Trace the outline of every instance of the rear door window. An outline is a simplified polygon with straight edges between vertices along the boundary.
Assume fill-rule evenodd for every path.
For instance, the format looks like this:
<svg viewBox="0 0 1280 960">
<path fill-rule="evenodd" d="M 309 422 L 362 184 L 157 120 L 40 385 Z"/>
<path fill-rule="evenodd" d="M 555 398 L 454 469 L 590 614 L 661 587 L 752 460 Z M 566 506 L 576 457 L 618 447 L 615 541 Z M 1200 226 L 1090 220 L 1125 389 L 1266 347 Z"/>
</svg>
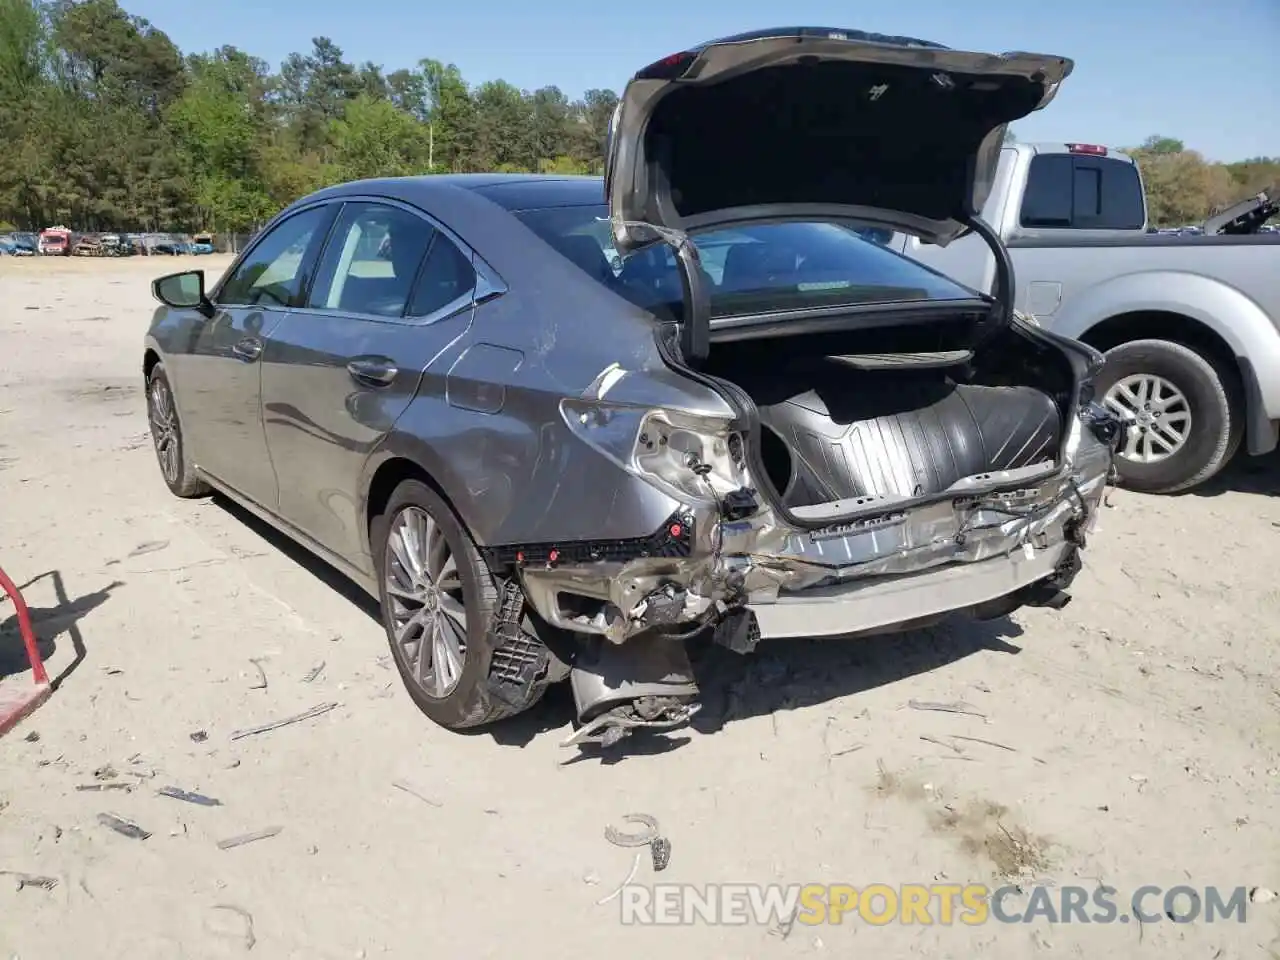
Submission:
<svg viewBox="0 0 1280 960">
<path fill-rule="evenodd" d="M 1020 213 L 1020 226 L 1031 228 L 1109 230 L 1136 230 L 1142 227 L 1145 215 L 1141 182 L 1136 165 L 1122 160 L 1066 154 L 1042 154 L 1032 158 Z"/>
<path fill-rule="evenodd" d="M 345 204 L 325 249 L 306 306 L 310 308 L 385 317 L 403 316 L 419 268 L 437 230 L 422 217 L 397 207 L 369 202 L 353 202 Z"/>
<path fill-rule="evenodd" d="M 454 303 L 471 296 L 476 286 L 476 273 L 469 256 L 461 250 L 442 232 L 436 231 L 430 250 L 418 280 L 408 312 L 411 317 L 427 317 Z"/>
</svg>

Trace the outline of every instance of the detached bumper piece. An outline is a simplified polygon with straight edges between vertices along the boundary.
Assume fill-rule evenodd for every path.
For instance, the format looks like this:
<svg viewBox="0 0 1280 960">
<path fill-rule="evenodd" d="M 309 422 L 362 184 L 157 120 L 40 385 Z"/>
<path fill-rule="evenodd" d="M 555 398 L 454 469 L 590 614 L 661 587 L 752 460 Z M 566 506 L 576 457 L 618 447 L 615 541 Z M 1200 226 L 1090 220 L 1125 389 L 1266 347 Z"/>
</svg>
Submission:
<svg viewBox="0 0 1280 960">
<path fill-rule="evenodd" d="M 490 694 L 501 702 L 518 709 L 531 702 L 536 686 L 547 683 L 551 662 L 550 649 L 522 630 L 525 598 L 517 583 L 513 579 L 504 582 L 501 599 L 491 618 L 488 632 L 492 651 L 487 682 Z"/>
<path fill-rule="evenodd" d="M 578 715 L 584 724 L 562 743 L 564 747 L 593 743 L 606 747 L 612 746 L 636 730 L 665 731 L 684 725 L 701 709 L 696 700 L 699 691 L 684 645 L 651 635 L 637 637 L 624 644 L 615 644 L 594 640 L 575 660 L 570 680 Z"/>
</svg>

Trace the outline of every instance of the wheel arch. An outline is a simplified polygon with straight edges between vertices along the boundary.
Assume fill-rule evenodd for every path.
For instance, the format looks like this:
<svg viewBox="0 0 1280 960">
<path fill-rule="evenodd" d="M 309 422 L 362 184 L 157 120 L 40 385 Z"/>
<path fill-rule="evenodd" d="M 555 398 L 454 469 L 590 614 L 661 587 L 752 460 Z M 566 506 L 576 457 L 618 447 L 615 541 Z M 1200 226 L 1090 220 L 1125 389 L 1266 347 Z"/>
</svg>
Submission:
<svg viewBox="0 0 1280 960">
<path fill-rule="evenodd" d="M 1240 355 L 1218 330 L 1199 319 L 1174 310 L 1144 309 L 1115 314 L 1099 321 L 1077 335 L 1077 339 L 1104 352 L 1125 343 L 1148 339 L 1163 340 L 1179 344 L 1199 354 L 1211 363 L 1223 378 L 1228 397 L 1244 421 L 1247 448 L 1252 455 L 1273 451 L 1277 444 L 1276 428 L 1267 411 L 1257 370 L 1248 355 Z"/>
<path fill-rule="evenodd" d="M 1215 365 L 1236 380 L 1250 454 L 1267 453 L 1277 445 L 1277 423 L 1280 419 L 1280 329 L 1259 303 L 1245 291 L 1220 278 L 1183 270 L 1138 270 L 1090 285 L 1071 297 L 1044 323 L 1058 333 L 1096 345 L 1091 338 L 1123 331 L 1143 330 L 1142 338 L 1172 339 L 1181 334 L 1193 341 L 1175 340 L 1192 350 L 1208 349 Z M 1167 324 L 1152 330 L 1152 317 Z M 1221 363 L 1224 344 L 1227 363 Z M 1125 339 L 1139 339 L 1131 331 Z"/>
<path fill-rule="evenodd" d="M 460 481 L 437 454 L 428 446 L 415 438 L 392 437 L 367 462 L 361 486 L 361 496 L 363 523 L 361 532 L 362 546 L 372 559 L 371 529 L 374 520 L 383 511 L 396 487 L 405 480 L 418 480 L 434 490 L 454 512 L 474 541 L 476 534 L 465 513 L 459 510 L 459 500 L 451 491 L 466 488 L 458 486 Z"/>
<path fill-rule="evenodd" d="M 1165 340 L 1178 343 L 1215 362 L 1228 375 L 1240 375 L 1235 352 L 1224 338 L 1210 326 L 1185 314 L 1167 310 L 1135 310 L 1114 315 L 1100 321 L 1081 333 L 1076 338 L 1103 352 L 1127 342 L 1150 339 Z"/>
</svg>

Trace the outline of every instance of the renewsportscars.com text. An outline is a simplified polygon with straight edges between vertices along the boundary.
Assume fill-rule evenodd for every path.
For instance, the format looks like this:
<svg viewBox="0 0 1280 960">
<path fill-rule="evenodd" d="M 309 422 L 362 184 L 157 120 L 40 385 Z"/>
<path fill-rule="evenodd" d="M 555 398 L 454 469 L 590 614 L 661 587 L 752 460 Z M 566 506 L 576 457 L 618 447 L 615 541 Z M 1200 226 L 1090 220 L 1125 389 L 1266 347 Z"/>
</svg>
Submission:
<svg viewBox="0 0 1280 960">
<path fill-rule="evenodd" d="M 1082 887 L 1078 886 L 990 887 L 980 884 L 873 884 L 861 887 L 843 884 L 767 885 L 743 884 L 674 885 L 626 885 L 618 892 L 622 923 L 642 925 L 721 924 L 793 924 L 815 925 L 859 922 L 874 925 L 979 925 L 987 923 L 1138 923 L 1246 922 L 1248 895 L 1246 887 L 1141 886 L 1126 896 L 1111 886 Z"/>
</svg>

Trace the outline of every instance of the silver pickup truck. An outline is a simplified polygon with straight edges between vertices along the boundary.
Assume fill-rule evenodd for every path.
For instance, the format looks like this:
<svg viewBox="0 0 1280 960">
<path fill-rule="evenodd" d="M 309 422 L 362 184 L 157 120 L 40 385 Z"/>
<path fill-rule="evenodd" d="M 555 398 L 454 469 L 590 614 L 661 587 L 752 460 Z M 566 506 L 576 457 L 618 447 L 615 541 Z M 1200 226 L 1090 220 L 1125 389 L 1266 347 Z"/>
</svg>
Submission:
<svg viewBox="0 0 1280 960">
<path fill-rule="evenodd" d="M 1017 308 L 1045 328 L 1088 343 L 1106 354 L 1107 362 L 1095 385 L 1099 398 L 1133 425 L 1116 465 L 1122 482 L 1137 490 L 1165 493 L 1188 489 L 1218 473 L 1243 442 L 1251 455 L 1274 451 L 1280 430 L 1280 234 L 1257 231 L 1267 214 L 1265 195 L 1211 222 L 1203 236 L 1167 236 L 1148 232 L 1145 194 L 1139 170 L 1131 158 L 1101 146 L 1059 143 L 1006 145 L 981 216 L 1004 240 L 1014 267 Z M 990 290 L 995 278 L 995 258 L 980 236 L 967 236 L 943 248 L 898 234 L 883 239 L 896 249 L 974 288 Z"/>
</svg>

